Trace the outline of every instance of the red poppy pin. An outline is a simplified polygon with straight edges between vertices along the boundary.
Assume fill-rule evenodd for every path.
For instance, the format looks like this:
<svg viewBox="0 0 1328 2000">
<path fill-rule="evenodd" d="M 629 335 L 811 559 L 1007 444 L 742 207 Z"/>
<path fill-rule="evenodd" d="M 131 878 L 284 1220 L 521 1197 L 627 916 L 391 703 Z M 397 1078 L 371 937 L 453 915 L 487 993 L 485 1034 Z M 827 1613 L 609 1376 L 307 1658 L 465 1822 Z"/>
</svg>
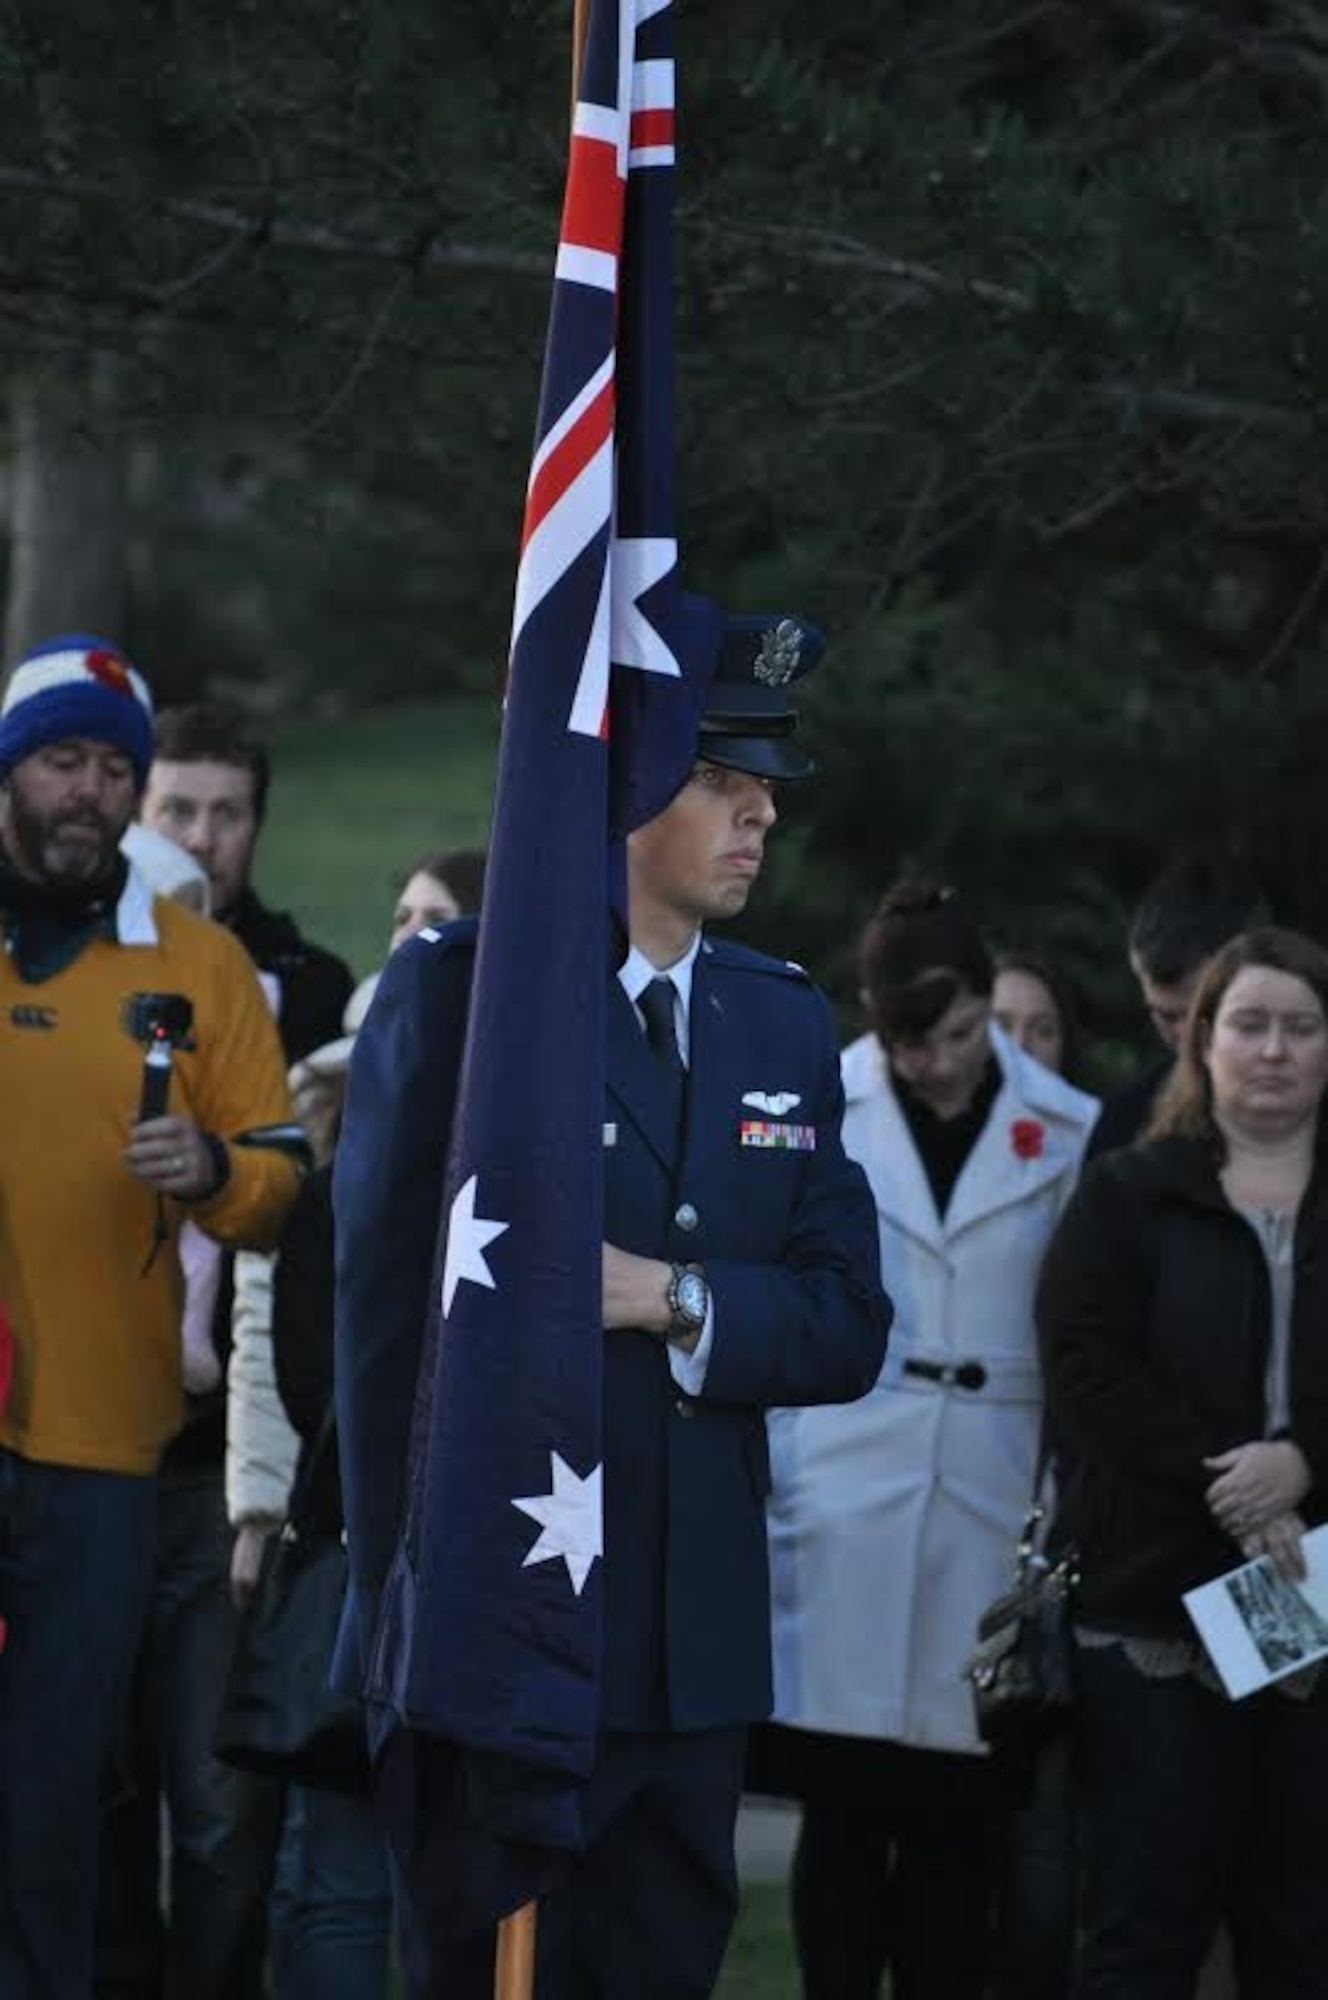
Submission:
<svg viewBox="0 0 1328 2000">
<path fill-rule="evenodd" d="M 1040 1157 L 1044 1149 L 1045 1129 L 1041 1122 L 1032 1118 L 1021 1118 L 1013 1121 L 1010 1128 L 1010 1141 L 1013 1152 L 1019 1159 L 1032 1160 Z"/>
</svg>

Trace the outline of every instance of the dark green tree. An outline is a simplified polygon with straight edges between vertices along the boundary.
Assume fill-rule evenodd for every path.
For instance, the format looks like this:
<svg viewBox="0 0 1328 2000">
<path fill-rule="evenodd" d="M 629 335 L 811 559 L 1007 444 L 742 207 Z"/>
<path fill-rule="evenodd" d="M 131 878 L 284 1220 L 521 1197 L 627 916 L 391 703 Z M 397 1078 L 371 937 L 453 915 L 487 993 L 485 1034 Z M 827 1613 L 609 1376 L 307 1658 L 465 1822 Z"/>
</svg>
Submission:
<svg viewBox="0 0 1328 2000">
<path fill-rule="evenodd" d="M 681 128 L 679 479 L 688 576 L 736 605 L 795 603 L 824 617 L 836 648 L 807 701 L 832 779 L 796 808 L 769 920 L 852 993 L 851 940 L 874 895 L 907 857 L 962 880 L 1000 934 L 1050 948 L 1081 976 L 1109 1030 L 1122 1006 L 1119 938 L 1130 899 L 1170 848 L 1222 842 L 1253 855 L 1290 916 L 1325 928 L 1316 743 L 1328 559 L 1328 120 L 1328 10 L 1291 0 L 1076 4 L 1021 0 L 679 0 Z M 384 693 L 496 679 L 505 648 L 515 541 L 564 158 L 570 0 L 479 0 L 469 7 L 143 0 L 7 0 L 0 49 L 0 337 L 16 366 L 80 352 L 115 356 L 130 454 L 136 621 L 153 669 L 273 677 L 281 688 Z"/>
</svg>

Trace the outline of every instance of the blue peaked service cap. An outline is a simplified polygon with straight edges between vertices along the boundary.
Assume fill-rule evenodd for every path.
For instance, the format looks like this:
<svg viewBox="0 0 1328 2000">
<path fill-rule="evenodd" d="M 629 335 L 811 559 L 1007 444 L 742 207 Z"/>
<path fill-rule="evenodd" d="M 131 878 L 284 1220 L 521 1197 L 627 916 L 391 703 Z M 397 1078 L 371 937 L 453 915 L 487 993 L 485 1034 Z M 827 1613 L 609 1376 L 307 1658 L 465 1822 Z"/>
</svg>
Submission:
<svg viewBox="0 0 1328 2000">
<path fill-rule="evenodd" d="M 789 701 L 789 687 L 815 667 L 825 649 L 825 634 L 800 616 L 776 614 L 728 615 L 699 723 L 696 754 L 702 760 L 769 780 L 788 781 L 804 778 L 815 772 L 815 762 L 795 739 L 799 714 Z"/>
</svg>

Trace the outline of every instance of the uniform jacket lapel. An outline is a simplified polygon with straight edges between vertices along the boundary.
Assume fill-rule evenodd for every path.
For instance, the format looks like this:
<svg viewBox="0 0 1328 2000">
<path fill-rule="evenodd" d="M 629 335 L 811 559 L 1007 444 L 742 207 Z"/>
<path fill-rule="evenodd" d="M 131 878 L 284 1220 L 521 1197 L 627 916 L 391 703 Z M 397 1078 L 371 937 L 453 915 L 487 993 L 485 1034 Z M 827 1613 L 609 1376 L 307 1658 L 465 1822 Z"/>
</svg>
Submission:
<svg viewBox="0 0 1328 2000">
<path fill-rule="evenodd" d="M 693 1172 L 707 1153 L 732 1141 L 738 1119 L 739 1053 L 734 1042 L 734 1025 L 726 1010 L 720 981 L 715 980 L 709 946 L 704 940 L 694 965 L 689 1022 L 689 1069 L 685 1156 L 688 1168 Z M 712 1114 L 706 1117 L 690 1115 L 695 1105 L 709 1106 Z M 724 1115 L 725 1106 L 731 1107 L 731 1115 Z"/>
</svg>

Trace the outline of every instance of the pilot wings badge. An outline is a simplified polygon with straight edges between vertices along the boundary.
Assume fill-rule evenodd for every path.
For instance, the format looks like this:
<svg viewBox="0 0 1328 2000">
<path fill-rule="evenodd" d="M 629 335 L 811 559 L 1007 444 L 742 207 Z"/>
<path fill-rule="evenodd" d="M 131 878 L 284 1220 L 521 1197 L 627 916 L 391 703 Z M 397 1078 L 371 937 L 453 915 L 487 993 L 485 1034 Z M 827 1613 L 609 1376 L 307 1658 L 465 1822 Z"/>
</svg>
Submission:
<svg viewBox="0 0 1328 2000">
<path fill-rule="evenodd" d="M 769 1093 L 758 1090 L 745 1092 L 741 1100 L 743 1105 L 766 1113 L 772 1117 L 779 1118 L 802 1101 L 799 1093 L 783 1091 Z"/>
</svg>

